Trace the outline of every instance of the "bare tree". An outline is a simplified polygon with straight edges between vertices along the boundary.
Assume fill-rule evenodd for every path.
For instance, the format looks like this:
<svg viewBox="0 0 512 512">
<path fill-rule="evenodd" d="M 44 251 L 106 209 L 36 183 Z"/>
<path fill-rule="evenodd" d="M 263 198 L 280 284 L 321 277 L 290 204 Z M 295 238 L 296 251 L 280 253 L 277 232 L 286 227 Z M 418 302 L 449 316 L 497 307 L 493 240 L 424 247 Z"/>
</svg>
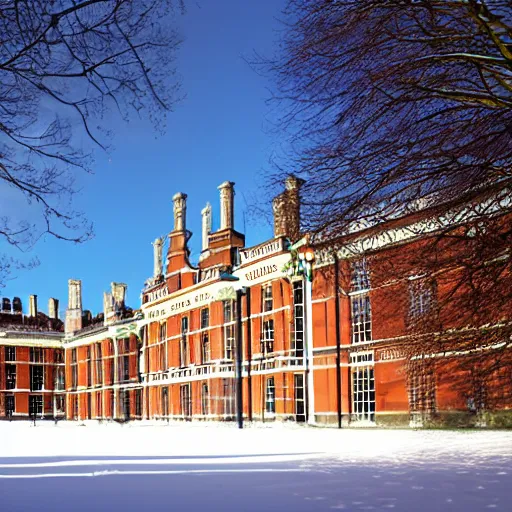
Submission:
<svg viewBox="0 0 512 512">
<path fill-rule="evenodd" d="M 512 8 L 508 0 L 385 0 L 319 0 L 315 1 L 291 0 L 286 11 L 289 20 L 278 59 L 265 63 L 276 80 L 275 98 L 285 110 L 278 129 L 286 128 L 291 136 L 291 144 L 282 168 L 307 180 L 303 188 L 306 229 L 335 236 L 350 222 L 380 213 L 385 216 L 415 199 L 430 196 L 437 202 L 470 193 L 485 184 L 511 180 L 510 159 L 512 155 Z"/>
<path fill-rule="evenodd" d="M 77 171 L 91 171 L 92 147 L 106 148 L 109 133 L 100 126 L 106 113 L 113 108 L 124 118 L 147 111 L 157 127 L 161 127 L 166 113 L 176 100 L 179 84 L 175 77 L 173 61 L 179 41 L 172 27 L 175 6 L 172 0 L 20 0 L 0 0 L 0 176 L 4 195 L 21 194 L 29 205 L 40 209 L 40 222 L 30 222 L 17 214 L 15 219 L 7 210 L 0 212 L 0 234 L 5 242 L 23 249 L 31 247 L 42 234 L 47 233 L 60 239 L 81 242 L 91 235 L 91 226 L 80 212 L 74 211 L 72 202 Z"/>
<path fill-rule="evenodd" d="M 429 232 L 418 232 L 418 241 L 403 255 L 391 239 L 389 252 L 369 248 L 366 255 L 373 270 L 372 286 L 388 294 L 387 305 L 395 307 L 397 317 L 407 315 L 405 329 L 410 338 L 404 349 L 408 358 L 409 376 L 424 375 L 423 384 L 432 385 L 431 372 L 451 359 L 425 360 L 424 354 L 464 354 L 462 371 L 453 372 L 456 384 L 479 408 L 492 407 L 489 392 L 510 363 L 511 311 L 511 254 L 512 62 L 512 3 L 507 0 L 289 0 L 285 13 L 286 21 L 280 53 L 274 61 L 262 63 L 276 80 L 274 99 L 284 110 L 277 127 L 289 135 L 288 151 L 277 158 L 272 186 L 290 172 L 306 180 L 302 188 L 302 229 L 314 234 L 317 243 L 347 248 L 354 237 L 392 226 L 405 216 L 423 226 L 426 219 L 448 219 Z M 425 308 L 415 315 L 411 297 L 421 297 Z"/>
</svg>

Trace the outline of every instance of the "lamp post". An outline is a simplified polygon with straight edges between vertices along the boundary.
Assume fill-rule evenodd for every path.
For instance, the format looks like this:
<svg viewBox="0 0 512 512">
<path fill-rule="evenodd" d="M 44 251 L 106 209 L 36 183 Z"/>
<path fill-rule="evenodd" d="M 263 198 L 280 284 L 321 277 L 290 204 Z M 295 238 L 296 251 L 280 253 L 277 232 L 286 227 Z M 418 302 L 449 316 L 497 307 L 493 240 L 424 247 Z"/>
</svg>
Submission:
<svg viewBox="0 0 512 512">
<path fill-rule="evenodd" d="M 238 428 L 243 429 L 243 390 L 242 367 L 242 360 L 243 356 L 242 343 L 243 336 L 242 331 L 242 296 L 245 290 L 238 289 L 236 292 L 236 341 L 235 364 L 236 398 L 236 411 Z"/>
<path fill-rule="evenodd" d="M 290 277 L 301 276 L 304 280 L 304 301 L 306 340 L 304 363 L 306 376 L 307 418 L 308 425 L 315 425 L 314 382 L 313 357 L 313 334 L 312 293 L 313 265 L 315 258 L 314 250 L 309 244 L 309 237 L 304 237 L 296 243 L 290 246 L 291 258 L 284 270 Z"/>
</svg>

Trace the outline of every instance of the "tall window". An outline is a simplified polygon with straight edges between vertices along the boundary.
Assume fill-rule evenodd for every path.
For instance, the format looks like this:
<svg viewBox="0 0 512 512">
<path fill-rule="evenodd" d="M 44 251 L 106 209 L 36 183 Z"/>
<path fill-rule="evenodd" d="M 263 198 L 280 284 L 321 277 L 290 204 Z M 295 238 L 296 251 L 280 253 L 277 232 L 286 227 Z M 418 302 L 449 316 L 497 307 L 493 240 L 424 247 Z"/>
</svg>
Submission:
<svg viewBox="0 0 512 512">
<path fill-rule="evenodd" d="M 205 330 L 201 335 L 201 363 L 204 364 L 210 362 L 210 353 L 209 332 Z M 200 329 L 204 330 L 209 328 L 209 324 L 210 316 L 208 308 L 203 308 L 200 313 Z"/>
<path fill-rule="evenodd" d="M 352 326 L 352 343 L 360 343 L 368 341 L 371 341 L 372 337 L 371 330 L 371 309 L 370 298 L 368 294 L 360 294 L 356 295 L 352 295 L 351 298 Z"/>
<path fill-rule="evenodd" d="M 180 350 L 180 367 L 184 367 L 188 365 L 188 332 L 189 330 L 188 317 L 184 316 L 181 320 L 181 327 Z"/>
<path fill-rule="evenodd" d="M 6 375 L 6 389 L 10 390 L 12 389 L 16 389 L 16 365 L 12 364 L 7 364 L 5 365 Z"/>
<path fill-rule="evenodd" d="M 63 364 L 64 362 L 64 357 L 63 350 L 57 349 L 54 352 L 54 363 L 57 364 Z"/>
<path fill-rule="evenodd" d="M 56 412 L 60 414 L 64 414 L 65 412 L 65 395 L 59 395 L 55 396 L 55 406 Z"/>
<path fill-rule="evenodd" d="M 274 377 L 268 377 L 266 380 L 266 390 L 265 411 L 268 413 L 275 413 L 275 384 Z"/>
<path fill-rule="evenodd" d="M 168 387 L 163 387 L 161 390 L 161 412 L 163 417 L 167 417 L 169 413 L 169 406 L 168 391 Z"/>
<path fill-rule="evenodd" d="M 128 390 L 121 390 L 119 395 L 123 413 L 123 416 L 125 420 L 129 420 L 131 415 L 131 411 L 130 394 Z"/>
<path fill-rule="evenodd" d="M 77 419 L 79 415 L 79 410 L 78 395 L 74 395 L 76 396 L 72 396 L 72 402 L 73 418 Z M 113 397 L 113 392 L 112 395 Z"/>
<path fill-rule="evenodd" d="M 205 364 L 209 362 L 211 357 L 210 350 L 209 334 L 206 331 L 202 336 L 202 364 Z"/>
<path fill-rule="evenodd" d="M 122 375 L 123 379 L 123 381 L 129 381 L 130 379 L 130 360 L 129 355 L 124 355 L 122 359 L 123 359 L 123 365 L 122 367 L 123 371 Z"/>
<path fill-rule="evenodd" d="M 73 389 L 76 389 L 78 381 L 78 373 L 77 354 L 77 350 L 78 349 L 74 348 L 71 351 L 71 378 L 72 380 L 71 385 Z"/>
<path fill-rule="evenodd" d="M 29 414 L 31 418 L 37 417 L 38 416 L 42 416 L 43 412 L 43 396 L 41 395 L 31 395 L 33 396 L 29 396 Z"/>
<path fill-rule="evenodd" d="M 92 418 L 92 393 L 88 392 L 86 396 L 87 396 L 87 418 L 90 419 Z"/>
<path fill-rule="evenodd" d="M 235 337 L 235 323 L 234 306 L 232 300 L 224 300 L 223 303 L 224 334 L 224 358 L 228 360 L 232 360 L 234 355 Z"/>
<path fill-rule="evenodd" d="M 208 384 L 204 383 L 203 382 L 201 389 L 201 413 L 204 417 L 205 416 L 209 414 L 209 393 Z"/>
<path fill-rule="evenodd" d="M 167 324 L 164 320 L 164 322 L 160 324 L 159 331 L 159 338 L 160 342 L 159 346 L 160 354 L 160 361 L 161 371 L 167 371 L 169 366 L 168 361 L 167 338 Z"/>
<path fill-rule="evenodd" d="M 271 283 L 264 285 L 262 288 L 262 311 L 263 313 L 268 312 L 273 310 L 273 305 L 272 284 Z"/>
<path fill-rule="evenodd" d="M 223 379 L 223 414 L 226 416 L 231 416 L 235 414 L 235 383 L 234 379 Z"/>
<path fill-rule="evenodd" d="M 262 354 L 266 354 L 274 352 L 274 319 L 269 319 L 267 320 L 263 320 L 262 325 L 262 332 L 261 345 L 260 349 Z"/>
<path fill-rule="evenodd" d="M 60 391 L 64 391 L 65 389 L 65 375 L 64 368 L 62 367 L 58 367 L 55 371 L 55 390 Z"/>
<path fill-rule="evenodd" d="M 114 341 L 111 341 L 109 345 L 110 345 L 110 355 L 113 356 L 109 358 L 110 370 L 110 383 L 113 384 L 115 383 L 115 377 L 116 379 L 115 372 L 115 350 Z"/>
<path fill-rule="evenodd" d="M 262 316 L 262 330 L 260 342 L 260 353 L 265 354 L 273 352 L 274 340 L 274 320 L 266 316 Z M 262 311 L 263 315 L 273 310 L 272 284 L 270 283 L 262 286 Z"/>
<path fill-rule="evenodd" d="M 192 414 L 192 406 L 190 390 L 190 384 L 185 384 L 180 387 L 180 398 L 181 414 L 186 418 L 190 418 Z"/>
<path fill-rule="evenodd" d="M 135 415 L 138 417 L 142 417 L 142 389 L 136 389 L 135 392 Z"/>
<path fill-rule="evenodd" d="M 41 365 L 30 365 L 30 391 L 39 391 L 43 390 L 44 384 L 44 367 Z"/>
<path fill-rule="evenodd" d="M 16 347 L 10 347 L 6 346 L 5 349 L 5 360 L 8 361 L 16 361 Z"/>
<path fill-rule="evenodd" d="M 409 379 L 409 401 L 410 411 L 414 413 L 418 412 L 431 413 L 435 412 L 436 404 L 435 373 L 431 365 L 419 364 L 411 368 Z"/>
<path fill-rule="evenodd" d="M 370 289 L 370 280 L 367 262 L 368 261 L 364 258 L 352 261 L 351 292 L 361 291 L 366 291 Z"/>
<path fill-rule="evenodd" d="M 13 395 L 6 395 L 5 400 L 6 417 L 12 417 L 15 413 L 15 396 Z"/>
<path fill-rule="evenodd" d="M 101 418 L 102 414 L 102 399 L 101 392 L 97 392 L 96 395 L 96 417 Z"/>
<path fill-rule="evenodd" d="M 375 385 L 373 361 L 373 353 L 369 352 L 367 353 L 355 353 L 350 355 L 352 394 L 352 419 L 358 421 L 364 421 L 375 422 Z"/>
<path fill-rule="evenodd" d="M 97 384 L 102 385 L 103 383 L 103 378 L 102 357 L 102 349 L 101 342 L 96 344 L 96 372 Z"/>
<path fill-rule="evenodd" d="M 306 422 L 306 415 L 304 385 L 304 374 L 294 374 L 294 391 L 295 413 L 295 418 L 297 422 Z"/>
<path fill-rule="evenodd" d="M 40 347 L 30 347 L 30 362 L 37 363 L 42 363 L 43 361 L 43 349 Z"/>
<path fill-rule="evenodd" d="M 200 327 L 201 329 L 205 329 L 209 327 L 209 309 L 207 308 L 203 308 L 201 311 L 201 316 Z"/>
<path fill-rule="evenodd" d="M 436 289 L 435 282 L 431 280 L 419 278 L 420 279 L 414 279 L 409 281 L 409 316 L 411 321 L 417 321 L 430 315 L 435 311 L 436 303 Z"/>
<path fill-rule="evenodd" d="M 89 345 L 87 348 L 86 358 L 87 360 L 87 386 L 90 387 L 92 386 L 92 370 L 91 351 Z"/>
<path fill-rule="evenodd" d="M 294 329 L 292 341 L 292 356 L 296 358 L 303 358 L 304 354 L 304 282 L 302 279 L 293 283 L 293 293 L 294 315 Z"/>
<path fill-rule="evenodd" d="M 352 328 L 352 343 L 360 343 L 372 340 L 371 323 L 371 305 L 369 293 L 370 283 L 367 261 L 363 258 L 352 262 L 352 272 L 350 300 L 351 304 Z"/>
</svg>

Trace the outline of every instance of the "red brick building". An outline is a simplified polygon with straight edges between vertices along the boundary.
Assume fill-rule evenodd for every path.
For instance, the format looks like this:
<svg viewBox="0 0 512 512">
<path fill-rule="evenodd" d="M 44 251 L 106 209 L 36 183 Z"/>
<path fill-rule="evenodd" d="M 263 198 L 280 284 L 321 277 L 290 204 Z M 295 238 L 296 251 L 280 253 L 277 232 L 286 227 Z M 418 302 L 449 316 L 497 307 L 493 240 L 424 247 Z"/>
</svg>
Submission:
<svg viewBox="0 0 512 512">
<path fill-rule="evenodd" d="M 274 200 L 275 238 L 246 249 L 244 235 L 234 229 L 234 185 L 227 181 L 220 186 L 220 227 L 213 231 L 210 206 L 202 210 L 202 250 L 197 264 L 190 261 L 186 223 L 186 194 L 174 195 L 174 227 L 168 237 L 165 259 L 163 254 L 165 239 L 154 240 L 154 273 L 143 288 L 141 309 L 134 312 L 124 305 L 125 285 L 112 282 L 112 291 L 104 296 L 104 312 L 94 319 L 82 309 L 80 282 L 71 280 L 64 335 L 55 333 L 55 341 L 36 339 L 52 358 L 54 346 L 65 350 L 66 414 L 67 419 L 137 419 L 234 420 L 241 407 L 245 420 L 260 421 L 288 420 L 313 424 L 402 426 L 435 424 L 509 426 L 512 422 L 510 331 L 511 309 L 507 301 L 473 312 L 466 298 L 464 266 L 456 259 L 474 248 L 472 235 L 456 238 L 459 232 L 470 233 L 485 216 L 506 224 L 498 203 L 494 209 L 484 201 L 451 216 L 439 213 L 433 208 L 406 213 L 385 224 L 354 226 L 341 240 L 312 247 L 299 233 L 299 180 L 289 178 L 285 191 Z M 500 281 L 481 287 L 495 297 L 504 297 L 510 282 L 510 253 L 505 253 L 497 261 L 485 262 L 484 282 L 500 264 Z M 9 333 L 0 340 L 0 408 L 13 393 L 7 386 L 8 362 L 4 362 L 8 344 L 24 345 Z M 49 389 L 43 393 L 44 411 L 62 411 L 62 394 Z M 26 415 L 31 392 L 16 388 L 15 415 Z M 32 357 L 21 350 L 16 371 L 24 372 Z M 59 370 L 62 363 L 48 364 L 47 372 Z M 435 258 L 430 266 L 426 264 L 432 254 Z M 440 239 L 439 232 L 450 234 Z"/>
<path fill-rule="evenodd" d="M 49 317 L 37 311 L 37 296 L 30 296 L 30 313 L 26 317 L 22 312 L 22 305 L 19 298 L 14 298 L 12 302 L 7 298 L 3 298 L 0 316 L 0 417 L 9 418 L 27 418 L 31 417 L 48 418 L 63 418 L 65 413 L 65 383 L 64 374 L 65 370 L 63 340 L 64 336 L 62 323 L 58 320 L 56 310 L 58 303 L 55 299 L 50 299 Z"/>
</svg>

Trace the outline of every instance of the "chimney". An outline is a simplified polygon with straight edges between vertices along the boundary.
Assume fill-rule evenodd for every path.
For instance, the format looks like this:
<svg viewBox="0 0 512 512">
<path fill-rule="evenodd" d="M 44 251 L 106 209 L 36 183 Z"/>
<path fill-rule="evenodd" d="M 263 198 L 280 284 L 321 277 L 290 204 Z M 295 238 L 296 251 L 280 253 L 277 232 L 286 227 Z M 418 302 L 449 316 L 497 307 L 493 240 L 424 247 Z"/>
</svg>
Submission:
<svg viewBox="0 0 512 512">
<path fill-rule="evenodd" d="M 20 298 L 18 297 L 14 297 L 13 300 L 12 305 L 13 313 L 16 314 L 22 314 L 22 303 Z"/>
<path fill-rule="evenodd" d="M 234 183 L 232 182 L 226 181 L 219 186 L 220 194 L 221 219 L 220 226 L 220 230 L 230 229 L 234 229 Z"/>
<path fill-rule="evenodd" d="M 158 238 L 153 242 L 154 260 L 154 267 L 153 276 L 155 280 L 162 275 L 162 258 L 163 242 L 163 238 Z"/>
<path fill-rule="evenodd" d="M 105 326 L 114 312 L 113 297 L 111 293 L 109 292 L 104 292 L 103 299 L 104 322 Z"/>
<path fill-rule="evenodd" d="M 70 279 L 68 282 L 68 309 L 72 310 L 77 309 L 82 310 L 81 284 L 81 280 L 76 280 Z"/>
<path fill-rule="evenodd" d="M 211 232 L 212 226 L 211 206 L 208 202 L 205 207 L 201 212 L 202 218 L 202 251 L 206 251 L 208 248 L 208 237 Z"/>
<path fill-rule="evenodd" d="M 111 293 L 113 298 L 114 304 L 117 308 L 123 308 L 125 305 L 125 300 L 127 285 L 122 283 L 111 282 Z"/>
<path fill-rule="evenodd" d="M 293 175 L 289 175 L 285 181 L 285 191 L 276 197 L 273 201 L 274 225 L 274 236 L 288 236 L 293 242 L 298 240 L 300 236 L 300 188 L 305 181 Z"/>
<path fill-rule="evenodd" d="M 186 229 L 186 201 L 187 195 L 183 193 L 179 192 L 173 196 L 174 208 L 174 232 L 184 232 Z"/>
<path fill-rule="evenodd" d="M 272 204 L 273 209 L 274 229 L 274 237 L 286 236 L 286 221 L 285 217 L 286 211 L 285 207 L 286 201 L 284 192 L 273 199 Z"/>
<path fill-rule="evenodd" d="M 9 298 L 3 298 L 2 301 L 2 312 L 5 313 L 11 313 L 11 302 Z"/>
<path fill-rule="evenodd" d="M 80 330 L 82 327 L 82 308 L 81 285 L 81 281 L 79 280 L 70 279 L 68 282 L 68 307 L 66 311 L 66 316 L 65 329 L 66 333 L 71 333 Z"/>
<path fill-rule="evenodd" d="M 30 295 L 29 300 L 29 316 L 34 318 L 37 317 L 38 310 L 37 309 L 37 295 Z"/>
<path fill-rule="evenodd" d="M 58 299 L 52 298 L 50 298 L 48 304 L 48 315 L 50 319 L 58 319 L 58 309 L 59 303 Z"/>
</svg>

